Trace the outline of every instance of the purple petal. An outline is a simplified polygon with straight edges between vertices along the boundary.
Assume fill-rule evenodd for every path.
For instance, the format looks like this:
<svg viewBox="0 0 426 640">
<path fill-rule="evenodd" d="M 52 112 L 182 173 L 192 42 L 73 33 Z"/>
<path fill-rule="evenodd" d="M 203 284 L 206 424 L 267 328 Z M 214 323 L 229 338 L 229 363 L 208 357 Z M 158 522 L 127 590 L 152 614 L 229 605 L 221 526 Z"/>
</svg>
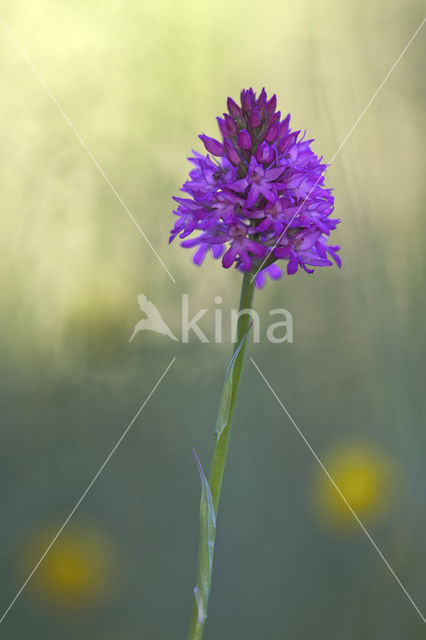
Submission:
<svg viewBox="0 0 426 640">
<path fill-rule="evenodd" d="M 237 253 L 237 249 L 235 245 L 234 244 L 229 247 L 229 248 L 224 255 L 222 259 L 222 264 L 224 268 L 230 268 L 233 263 L 235 260 Z"/>
<path fill-rule="evenodd" d="M 203 262 L 209 248 L 210 247 L 206 244 L 201 244 L 199 248 L 196 251 L 193 256 L 193 263 L 198 266 L 200 266 Z"/>
<path fill-rule="evenodd" d="M 255 282 L 256 283 L 256 287 L 260 289 L 263 288 L 266 282 L 266 277 L 264 271 L 265 270 L 262 270 L 257 274 Z"/>
<path fill-rule="evenodd" d="M 275 180 L 283 174 L 285 170 L 285 167 L 278 167 L 278 168 L 266 170 L 265 173 L 266 179 L 269 183 L 270 182 Z"/>
<path fill-rule="evenodd" d="M 293 255 L 294 256 L 291 256 L 289 261 L 287 265 L 287 271 L 288 275 L 292 275 L 296 273 L 298 269 L 299 263 L 298 259 Z"/>
</svg>

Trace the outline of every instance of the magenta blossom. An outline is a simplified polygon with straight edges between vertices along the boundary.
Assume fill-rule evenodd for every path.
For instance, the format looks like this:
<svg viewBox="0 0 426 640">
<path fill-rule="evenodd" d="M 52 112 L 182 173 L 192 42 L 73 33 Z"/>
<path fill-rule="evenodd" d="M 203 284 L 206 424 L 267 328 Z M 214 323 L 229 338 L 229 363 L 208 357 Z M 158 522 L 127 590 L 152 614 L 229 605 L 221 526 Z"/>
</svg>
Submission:
<svg viewBox="0 0 426 640">
<path fill-rule="evenodd" d="M 190 159 L 194 166 L 182 188 L 186 197 L 174 198 L 178 205 L 174 213 L 178 218 L 171 233 L 170 242 L 177 236 L 183 239 L 182 247 L 196 247 L 194 262 L 199 266 L 209 251 L 213 258 L 221 258 L 225 269 L 234 265 L 240 270 L 257 272 L 256 285 L 264 286 L 266 275 L 274 279 L 280 278 L 283 272 L 276 261 L 286 260 L 288 274 L 294 274 L 300 267 L 308 273 L 313 273 L 313 267 L 332 265 L 331 257 L 340 268 L 339 247 L 328 245 L 328 238 L 340 220 L 331 217 L 334 209 L 334 200 L 330 189 L 324 187 L 324 173 L 327 166 L 311 149 L 312 141 L 290 130 L 290 114 L 281 120 L 281 113 L 276 111 L 276 95 L 268 100 L 264 88 L 257 99 L 253 89 L 241 91 L 241 106 L 228 97 L 228 112 L 218 119 L 222 141 L 204 135 L 200 137 L 209 155 L 194 154 Z"/>
</svg>

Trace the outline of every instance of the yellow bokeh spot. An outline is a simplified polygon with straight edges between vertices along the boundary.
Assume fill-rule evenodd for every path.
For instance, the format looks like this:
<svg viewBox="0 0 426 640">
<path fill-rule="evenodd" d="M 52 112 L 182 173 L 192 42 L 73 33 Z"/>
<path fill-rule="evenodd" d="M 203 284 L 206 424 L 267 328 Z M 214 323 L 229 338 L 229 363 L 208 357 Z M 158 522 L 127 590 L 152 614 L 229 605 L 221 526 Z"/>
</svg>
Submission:
<svg viewBox="0 0 426 640">
<path fill-rule="evenodd" d="M 362 521 L 369 521 L 376 520 L 384 515 L 389 506 L 394 492 L 395 466 L 392 460 L 380 450 L 367 443 L 353 443 L 336 447 L 324 459 L 324 464 L 330 475 L 353 510 Z M 319 469 L 316 473 L 314 484 L 314 500 L 315 510 L 323 523 L 342 528 L 358 526 L 353 514 L 340 494 L 323 472 Z"/>
<path fill-rule="evenodd" d="M 73 607 L 87 607 L 105 599 L 114 583 L 115 555 L 112 545 L 102 532 L 91 527 L 71 528 L 62 532 L 40 565 L 31 582 L 31 586 L 34 593 L 51 603 Z M 28 541 L 23 553 L 25 570 L 29 572 L 41 556 L 55 535 L 57 530 L 51 528 L 35 533 Z"/>
</svg>

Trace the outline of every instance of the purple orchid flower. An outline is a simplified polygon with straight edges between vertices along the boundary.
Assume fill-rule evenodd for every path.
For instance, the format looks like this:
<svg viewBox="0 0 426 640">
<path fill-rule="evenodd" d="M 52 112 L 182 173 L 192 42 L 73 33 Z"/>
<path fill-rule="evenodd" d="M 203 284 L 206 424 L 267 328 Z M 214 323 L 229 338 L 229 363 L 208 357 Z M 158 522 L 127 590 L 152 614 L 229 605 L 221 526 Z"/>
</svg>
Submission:
<svg viewBox="0 0 426 640">
<path fill-rule="evenodd" d="M 279 279 L 284 271 L 275 263 L 284 259 L 287 263 L 287 274 L 294 274 L 300 268 L 309 273 L 317 266 L 341 265 L 337 246 L 328 246 L 328 238 L 340 220 L 331 217 L 334 209 L 334 199 L 330 189 L 326 188 L 324 176 L 327 166 L 312 150 L 311 145 L 313 141 L 290 128 L 290 114 L 281 120 L 275 95 L 268 99 L 264 88 L 258 98 L 252 89 L 242 90 L 240 106 L 229 97 L 227 102 L 228 110 L 218 121 L 222 141 L 205 135 L 200 136 L 208 154 L 194 153 L 190 160 L 193 165 L 188 181 L 182 187 L 185 197 L 174 199 L 179 204 L 174 213 L 178 218 L 171 233 L 170 242 L 178 236 L 183 239 L 182 247 L 195 248 L 194 261 L 199 266 L 209 252 L 215 259 L 221 258 L 225 269 L 234 265 L 242 271 L 260 270 L 256 278 L 256 286 L 264 286 L 267 277 Z"/>
</svg>

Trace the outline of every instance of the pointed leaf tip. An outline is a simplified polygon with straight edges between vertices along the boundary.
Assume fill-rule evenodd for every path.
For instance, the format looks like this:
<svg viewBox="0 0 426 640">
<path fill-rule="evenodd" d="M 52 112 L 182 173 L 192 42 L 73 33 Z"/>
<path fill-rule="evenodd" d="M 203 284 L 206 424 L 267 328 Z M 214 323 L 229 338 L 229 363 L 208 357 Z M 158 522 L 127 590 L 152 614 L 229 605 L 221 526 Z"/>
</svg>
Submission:
<svg viewBox="0 0 426 640">
<path fill-rule="evenodd" d="M 215 537 L 216 523 L 213 501 L 208 481 L 194 447 L 193 449 L 195 458 L 201 482 L 200 523 L 200 547 L 199 562 L 196 585 L 194 589 L 194 597 L 196 602 L 198 614 L 198 621 L 201 625 L 205 620 L 207 616 L 207 607 L 211 581 Z"/>
</svg>

